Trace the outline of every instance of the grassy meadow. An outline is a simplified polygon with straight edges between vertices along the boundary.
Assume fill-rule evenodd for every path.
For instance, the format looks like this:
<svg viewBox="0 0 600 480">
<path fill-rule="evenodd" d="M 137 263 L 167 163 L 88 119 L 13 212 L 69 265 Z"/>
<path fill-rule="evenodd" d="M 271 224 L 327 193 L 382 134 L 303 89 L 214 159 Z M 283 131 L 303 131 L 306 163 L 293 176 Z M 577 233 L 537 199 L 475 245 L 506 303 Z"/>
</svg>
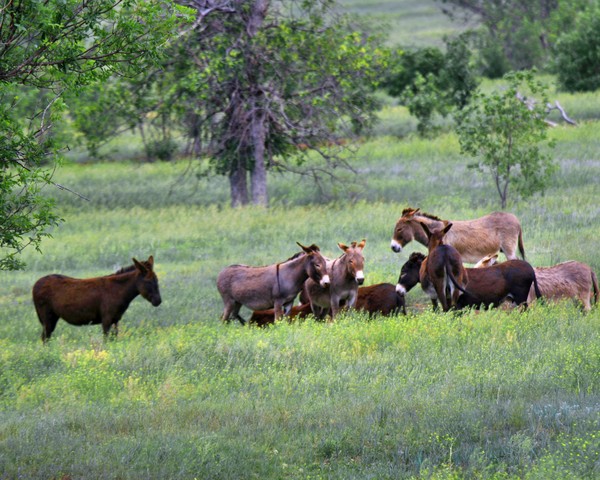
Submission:
<svg viewBox="0 0 600 480">
<path fill-rule="evenodd" d="M 411 244 L 399 255 L 389 248 L 393 227 L 403 208 L 414 206 L 447 219 L 472 219 L 498 209 L 499 201 L 490 179 L 469 169 L 453 133 L 425 140 L 414 136 L 415 120 L 388 98 L 373 136 L 358 146 L 351 162 L 358 173 L 343 185 L 331 185 L 325 197 L 310 181 L 284 174 L 270 173 L 271 208 L 230 209 L 227 179 L 187 176 L 188 163 L 69 162 L 57 170 L 54 180 L 90 199 L 47 188 L 65 222 L 42 244 L 42 253 L 25 251 L 26 270 L 0 273 L 0 480 L 8 479 L 387 479 L 591 479 L 600 477 L 600 308 L 586 314 L 570 302 L 534 305 L 526 311 L 495 310 L 457 314 L 434 313 L 419 286 L 407 295 L 409 315 L 371 319 L 352 311 L 332 324 L 305 321 L 262 329 L 219 322 L 222 305 L 215 283 L 219 270 L 232 263 L 263 265 L 282 261 L 298 251 L 296 242 L 318 244 L 327 257 L 341 254 L 336 243 L 365 239 L 366 283 L 395 282 L 411 251 L 427 251 L 421 244 Z M 580 125 L 552 128 L 559 171 L 544 194 L 510 203 L 508 209 L 522 220 L 526 257 L 535 267 L 579 259 L 600 274 L 600 184 L 600 120 L 597 95 L 551 94 Z M 124 315 L 117 340 L 104 341 L 100 326 L 74 327 L 60 320 L 49 344 L 41 345 L 41 328 L 31 300 L 31 286 L 41 276 L 55 272 L 81 278 L 106 274 L 153 254 L 163 301 L 157 309 L 138 296 Z M 398 21 L 396 36 L 428 44 L 449 26 L 442 15 L 428 10 L 435 3 L 346 1 L 355 10 L 379 11 L 389 21 Z M 114 148 L 136 157 L 130 139 Z"/>
<path fill-rule="evenodd" d="M 498 310 L 457 315 L 432 313 L 419 287 L 408 294 L 409 316 L 369 319 L 354 312 L 329 325 L 308 321 L 262 329 L 220 324 L 221 301 L 215 286 L 216 274 L 229 263 L 266 264 L 283 260 L 297 251 L 295 242 L 319 244 L 326 255 L 338 256 L 337 243 L 366 238 L 366 282 L 396 282 L 400 267 L 411 251 L 426 249 L 413 243 L 399 255 L 388 248 L 393 226 L 402 209 L 410 204 L 449 219 L 474 218 L 496 209 L 498 200 L 488 179 L 468 169 L 452 133 L 427 141 L 405 133 L 412 123 L 401 109 L 391 104 L 382 111 L 378 134 L 358 147 L 354 164 L 360 177 L 326 203 L 311 184 L 286 175 L 270 175 L 271 208 L 232 209 L 228 207 L 228 185 L 224 179 L 181 180 L 188 163 L 140 164 L 131 162 L 66 164 L 57 171 L 55 180 L 89 198 L 87 202 L 69 193 L 52 191 L 65 221 L 42 246 L 43 253 L 25 252 L 26 270 L 0 273 L 0 479 L 270 478 L 274 479 L 455 478 L 593 478 L 599 476 L 600 369 L 599 308 L 586 315 L 569 302 L 558 305 L 536 305 L 526 312 Z M 549 265 L 573 258 L 587 263 L 600 273 L 598 179 L 600 175 L 598 121 L 590 118 L 576 127 L 561 126 L 552 130 L 560 171 L 545 194 L 509 205 L 523 224 L 527 258 L 535 265 Z M 78 277 L 101 275 L 153 253 L 164 302 L 157 309 L 138 297 L 122 318 L 118 340 L 104 342 L 99 326 L 73 327 L 60 320 L 50 344 L 43 346 L 30 292 L 35 279 L 54 271 Z M 573 118 L 588 111 L 588 101 L 560 98 Z"/>
<path fill-rule="evenodd" d="M 466 24 L 462 20 L 454 22 L 441 12 L 442 3 L 434 0 L 419 1 L 415 0 L 341 0 L 341 3 L 347 11 L 369 16 L 373 21 L 388 33 L 388 41 L 390 45 L 400 45 L 404 47 L 444 46 L 443 38 L 475 25 L 474 19 Z"/>
</svg>

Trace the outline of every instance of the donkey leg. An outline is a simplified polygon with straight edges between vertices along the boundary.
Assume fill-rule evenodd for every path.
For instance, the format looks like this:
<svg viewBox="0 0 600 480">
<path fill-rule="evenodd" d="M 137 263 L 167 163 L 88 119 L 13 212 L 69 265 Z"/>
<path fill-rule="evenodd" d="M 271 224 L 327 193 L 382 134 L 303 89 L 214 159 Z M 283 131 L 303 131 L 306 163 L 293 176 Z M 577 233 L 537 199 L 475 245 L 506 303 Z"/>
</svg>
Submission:
<svg viewBox="0 0 600 480">
<path fill-rule="evenodd" d="M 331 320 L 333 322 L 340 311 L 342 307 L 340 305 L 340 298 L 336 296 L 331 296 L 330 304 L 330 308 Z"/>
<path fill-rule="evenodd" d="M 240 310 L 242 305 L 240 303 L 236 302 L 235 301 L 233 308 L 232 313 L 235 318 L 242 324 L 240 325 L 245 325 L 246 321 L 245 320 L 239 313 Z"/>
<path fill-rule="evenodd" d="M 440 302 L 442 306 L 442 310 L 445 312 L 449 310 L 448 302 L 447 302 L 445 285 L 443 284 L 440 285 L 436 284 L 435 289 L 437 296 L 438 301 Z"/>
<path fill-rule="evenodd" d="M 578 299 L 581 307 L 584 312 L 589 312 L 591 309 L 591 295 L 589 291 L 587 292 L 580 292 L 577 296 Z"/>
<path fill-rule="evenodd" d="M 42 331 L 41 338 L 44 343 L 49 340 L 58 322 L 59 317 L 51 311 L 47 311 L 43 312 L 38 312 L 38 316 L 40 321 L 42 325 Z"/>
<path fill-rule="evenodd" d="M 118 331 L 117 323 L 119 319 L 115 320 L 111 317 L 104 317 L 101 322 L 103 331 L 104 339 L 105 340 L 109 339 L 109 335 L 112 329 L 112 338 L 116 338 Z"/>
<path fill-rule="evenodd" d="M 277 321 L 281 319 L 281 318 L 284 314 L 284 307 L 281 301 L 275 301 L 274 304 L 274 317 L 275 321 Z"/>
<path fill-rule="evenodd" d="M 231 319 L 231 315 L 234 309 L 235 303 L 235 302 L 227 300 L 224 300 L 224 309 L 221 317 L 221 321 L 224 323 L 229 323 Z"/>
</svg>

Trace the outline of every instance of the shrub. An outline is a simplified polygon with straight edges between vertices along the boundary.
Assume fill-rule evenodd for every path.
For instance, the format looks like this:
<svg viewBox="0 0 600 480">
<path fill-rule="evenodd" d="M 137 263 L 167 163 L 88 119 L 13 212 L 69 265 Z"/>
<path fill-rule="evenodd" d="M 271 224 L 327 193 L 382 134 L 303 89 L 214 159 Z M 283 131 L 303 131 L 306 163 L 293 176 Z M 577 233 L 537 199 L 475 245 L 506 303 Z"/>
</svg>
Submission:
<svg viewBox="0 0 600 480">
<path fill-rule="evenodd" d="M 556 48 L 555 66 L 558 76 L 559 87 L 570 92 L 593 91 L 600 88 L 600 37 L 598 33 L 600 29 L 600 4 L 596 3 L 595 7 L 581 13 L 577 18 L 577 24 L 576 28 L 560 36 Z"/>
</svg>

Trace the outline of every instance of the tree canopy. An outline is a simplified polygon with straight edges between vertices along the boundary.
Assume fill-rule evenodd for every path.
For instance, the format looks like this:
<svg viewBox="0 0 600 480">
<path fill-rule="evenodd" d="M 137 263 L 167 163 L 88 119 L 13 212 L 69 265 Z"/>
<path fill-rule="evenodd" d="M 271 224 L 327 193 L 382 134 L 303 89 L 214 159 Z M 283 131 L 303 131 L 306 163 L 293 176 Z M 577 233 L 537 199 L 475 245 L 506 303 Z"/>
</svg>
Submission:
<svg viewBox="0 0 600 480">
<path fill-rule="evenodd" d="M 462 111 L 458 130 L 461 152 L 476 158 L 471 167 L 490 174 L 501 200 L 501 207 L 506 208 L 510 193 L 509 186 L 513 189 L 515 195 L 525 198 L 545 189 L 551 176 L 556 169 L 556 165 L 548 154 L 541 149 L 545 141 L 549 147 L 554 144 L 546 141 L 548 126 L 545 120 L 547 100 L 546 93 L 547 87 L 535 79 L 531 71 L 509 73 L 503 77 L 505 88 L 487 94 L 480 92 L 476 93 L 467 107 Z"/>
<path fill-rule="evenodd" d="M 478 30 L 479 35 L 474 43 L 479 52 L 479 63 L 483 74 L 492 78 L 499 78 L 510 70 L 522 70 L 534 67 L 547 68 L 553 56 L 555 45 L 560 35 L 574 28 L 574 20 L 578 12 L 590 5 L 594 0 L 572 0 L 568 2 L 560 2 L 556 0 L 525 1 L 519 0 L 508 0 L 500 2 L 496 0 L 438 0 L 445 12 L 453 18 L 460 18 L 471 21 L 476 18 L 483 28 Z"/>
<path fill-rule="evenodd" d="M 332 0 L 318 0 L 273 2 L 269 0 L 183 1 L 179 2 L 193 9 L 195 20 L 183 28 L 161 68 L 147 73 L 146 79 L 125 85 L 115 83 L 114 88 L 132 99 L 121 112 L 126 112 L 132 104 L 138 107 L 137 113 L 122 117 L 152 119 L 139 127 L 146 128 L 148 123 L 177 125 L 189 141 L 188 153 L 209 158 L 211 171 L 229 177 L 233 206 L 248 203 L 267 205 L 267 170 L 297 169 L 309 151 L 318 151 L 329 164 L 338 160 L 326 146 L 341 143 L 371 125 L 377 105 L 374 89 L 385 53 L 380 47 L 381 40 L 349 18 L 338 14 Z M 168 127 L 164 127 L 164 140 L 168 147 Z M 80 123 L 92 124 L 83 116 Z M 114 103 L 107 102 L 106 106 L 114 110 Z"/>
<path fill-rule="evenodd" d="M 18 254 L 29 244 L 38 248 L 43 237 L 48 235 L 48 228 L 60 224 L 60 218 L 54 211 L 53 201 L 41 192 L 44 187 L 52 184 L 52 171 L 65 145 L 52 133 L 52 126 L 65 106 L 62 97 L 65 92 L 104 80 L 112 75 L 132 76 L 157 59 L 165 41 L 165 35 L 172 31 L 176 22 L 173 9 L 168 2 L 133 0 L 100 0 L 92 2 L 69 0 L 40 2 L 32 0 L 5 0 L 0 3 L 0 158 L 0 269 L 17 269 L 23 266 Z"/>
</svg>

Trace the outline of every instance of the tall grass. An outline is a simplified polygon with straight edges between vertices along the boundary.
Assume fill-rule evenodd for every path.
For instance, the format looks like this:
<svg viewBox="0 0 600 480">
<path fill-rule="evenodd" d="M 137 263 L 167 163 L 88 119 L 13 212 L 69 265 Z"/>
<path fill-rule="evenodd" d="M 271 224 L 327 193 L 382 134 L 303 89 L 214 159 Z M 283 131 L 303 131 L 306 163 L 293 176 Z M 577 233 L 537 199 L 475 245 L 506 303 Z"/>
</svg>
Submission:
<svg viewBox="0 0 600 480">
<path fill-rule="evenodd" d="M 375 23 L 388 32 L 388 43 L 393 46 L 412 47 L 421 47 L 434 45 L 440 47 L 444 45 L 443 38 L 455 35 L 466 28 L 463 22 L 452 22 L 441 10 L 439 3 L 431 0 L 420 1 L 410 0 L 377 1 L 371 0 L 342 0 L 342 4 L 346 10 L 371 18 Z"/>
<path fill-rule="evenodd" d="M 43 254 L 25 251 L 26 270 L 0 273 L 0 478 L 81 479 L 194 478 L 328 479 L 401 478 L 595 478 L 599 476 L 600 368 L 600 310 L 585 315 L 572 303 L 533 306 L 525 312 L 498 310 L 435 315 L 418 287 L 408 294 L 409 316 L 369 319 L 355 312 L 341 317 L 335 324 L 282 322 L 266 330 L 219 323 L 222 304 L 214 283 L 219 270 L 231 263 L 262 265 L 284 260 L 297 251 L 296 242 L 318 244 L 327 256 L 339 256 L 338 243 L 366 238 L 366 283 L 396 282 L 401 265 L 412 251 L 426 249 L 412 242 L 400 256 L 389 249 L 392 228 L 403 208 L 410 205 L 449 219 L 475 218 L 499 207 L 490 179 L 469 169 L 451 133 L 427 141 L 413 136 L 406 112 L 390 103 L 378 134 L 359 146 L 352 162 L 359 174 L 325 203 L 312 184 L 286 174 L 270 174 L 271 208 L 230 209 L 226 179 L 181 179 L 188 166 L 184 161 L 166 164 L 106 163 L 64 165 L 54 179 L 90 199 L 53 191 L 65 221 L 42 245 Z M 524 201 L 512 198 L 510 208 L 522 221 L 527 259 L 534 265 L 550 265 L 567 259 L 581 260 L 600 273 L 598 183 L 600 172 L 598 121 L 584 119 L 577 127 L 561 126 L 550 131 L 558 143 L 552 154 L 561 168 L 545 193 Z M 121 320 L 119 339 L 105 342 L 99 326 L 73 327 L 61 320 L 48 346 L 40 344 L 41 329 L 31 301 L 31 287 L 38 277 L 54 272 L 80 277 L 102 275 L 153 253 L 164 303 L 157 309 L 138 297 Z M 591 110 L 589 98 L 559 96 L 570 115 L 580 121 Z"/>
<path fill-rule="evenodd" d="M 43 254 L 26 252 L 27 270 L 0 275 L 0 478 L 532 478 L 592 478 L 598 474 L 600 315 L 597 307 L 587 316 L 572 304 L 538 305 L 525 312 L 494 311 L 459 315 L 433 314 L 418 287 L 408 295 L 410 316 L 370 320 L 359 314 L 349 314 L 332 326 L 309 321 L 262 330 L 220 323 L 221 301 L 214 285 L 218 271 L 229 263 L 266 264 L 286 259 L 298 250 L 294 242 L 317 243 L 329 257 L 340 254 L 336 243 L 368 238 L 365 250 L 367 283 L 396 282 L 400 266 L 411 251 L 425 248 L 413 243 L 400 257 L 388 248 L 392 227 L 402 208 L 411 204 L 448 218 L 472 218 L 494 209 L 496 200 L 486 179 L 466 169 L 452 134 L 433 139 L 378 137 L 362 145 L 354 163 L 360 172 L 361 200 L 345 201 L 342 191 L 336 203 L 316 204 L 312 190 L 285 176 L 272 176 L 273 208 L 229 209 L 226 184 L 222 180 L 177 184 L 185 165 L 120 163 L 64 166 L 55 179 L 90 198 L 89 202 L 60 192 L 59 207 L 66 220 L 42 246 Z M 527 258 L 536 266 L 576 258 L 600 271 L 596 240 L 599 232 L 596 178 L 600 172 L 594 124 L 553 129 L 561 171 L 544 196 L 510 204 L 523 223 Z M 44 347 L 39 339 L 41 330 L 30 299 L 31 286 L 38 277 L 54 271 L 80 277 L 105 274 L 153 253 L 164 302 L 158 309 L 138 298 L 125 313 L 117 341 L 103 342 L 100 326 L 73 327 L 60 320 L 51 342 Z M 290 187 L 297 203 L 289 202 Z"/>
</svg>

